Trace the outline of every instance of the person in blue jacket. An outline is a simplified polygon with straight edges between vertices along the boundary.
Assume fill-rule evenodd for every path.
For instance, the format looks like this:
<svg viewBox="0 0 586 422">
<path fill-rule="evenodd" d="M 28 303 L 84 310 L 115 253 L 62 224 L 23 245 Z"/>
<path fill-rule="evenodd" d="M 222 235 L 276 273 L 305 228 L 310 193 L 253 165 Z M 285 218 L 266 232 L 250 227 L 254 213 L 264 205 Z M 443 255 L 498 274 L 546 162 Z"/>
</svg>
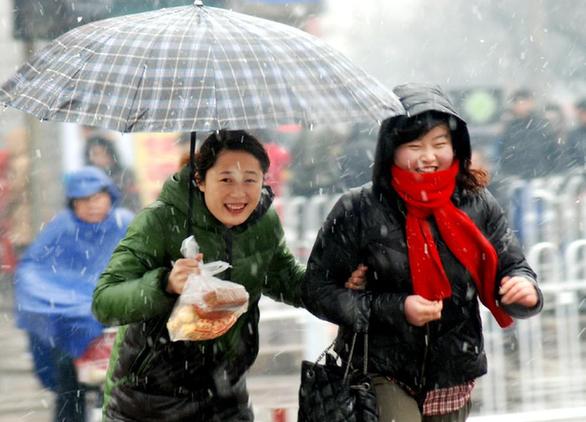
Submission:
<svg viewBox="0 0 586 422">
<path fill-rule="evenodd" d="M 91 342 L 102 334 L 103 326 L 93 316 L 91 310 L 92 294 L 98 278 L 110 258 L 112 251 L 123 236 L 133 216 L 132 211 L 116 206 L 120 198 L 119 190 L 102 170 L 89 166 L 68 174 L 65 181 L 65 194 L 67 201 L 67 208 L 58 213 L 44 228 L 22 256 L 15 273 L 15 312 L 17 326 L 28 333 L 36 373 L 44 387 L 56 392 L 55 415 L 54 420 L 60 422 L 85 421 L 85 396 L 83 386 L 78 383 L 74 360 L 82 355 Z"/>
</svg>

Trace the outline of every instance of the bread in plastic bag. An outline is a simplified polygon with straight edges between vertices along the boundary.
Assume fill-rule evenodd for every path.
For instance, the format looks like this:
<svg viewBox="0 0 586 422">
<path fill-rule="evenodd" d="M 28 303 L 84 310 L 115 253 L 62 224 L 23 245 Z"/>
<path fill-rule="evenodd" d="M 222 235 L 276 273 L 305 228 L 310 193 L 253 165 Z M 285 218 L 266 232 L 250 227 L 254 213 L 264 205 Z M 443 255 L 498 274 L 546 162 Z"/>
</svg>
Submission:
<svg viewBox="0 0 586 422">
<path fill-rule="evenodd" d="M 249 296 L 244 286 L 236 283 L 219 279 L 215 276 L 231 266 L 227 263 L 220 260 L 205 264 L 200 264 L 200 274 L 191 274 L 188 279 L 167 323 L 169 334 L 172 341 L 189 340 L 207 340 L 216 338 L 226 333 L 247 309 Z M 193 236 L 185 240 L 182 246 L 182 253 L 187 256 L 195 256 L 198 249 Z"/>
</svg>

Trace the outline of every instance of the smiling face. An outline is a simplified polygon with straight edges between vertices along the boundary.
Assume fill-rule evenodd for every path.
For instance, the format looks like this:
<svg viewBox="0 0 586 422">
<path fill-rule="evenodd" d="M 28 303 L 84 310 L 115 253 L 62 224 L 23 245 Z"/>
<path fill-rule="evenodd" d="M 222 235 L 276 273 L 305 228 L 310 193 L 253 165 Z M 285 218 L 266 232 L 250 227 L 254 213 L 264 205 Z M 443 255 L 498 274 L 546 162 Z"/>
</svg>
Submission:
<svg viewBox="0 0 586 422">
<path fill-rule="evenodd" d="M 260 199 L 264 176 L 259 161 L 249 152 L 235 150 L 223 150 L 218 156 L 213 166 L 208 169 L 203 180 L 198 182 L 198 187 L 204 195 L 205 204 L 214 217 L 227 227 L 230 228 L 244 223 L 256 208 Z"/>
<path fill-rule="evenodd" d="M 451 133 L 447 125 L 442 123 L 434 127 L 422 136 L 410 142 L 404 143 L 397 147 L 394 153 L 394 164 L 400 168 L 406 170 L 419 173 L 430 173 L 443 170 L 447 170 L 452 164 L 455 156 L 452 143 Z"/>
<path fill-rule="evenodd" d="M 110 194 L 107 192 L 102 191 L 87 197 L 79 198 L 73 200 L 73 208 L 74 212 L 79 219 L 87 223 L 96 224 L 101 222 L 106 218 L 112 207 L 112 202 Z"/>
</svg>

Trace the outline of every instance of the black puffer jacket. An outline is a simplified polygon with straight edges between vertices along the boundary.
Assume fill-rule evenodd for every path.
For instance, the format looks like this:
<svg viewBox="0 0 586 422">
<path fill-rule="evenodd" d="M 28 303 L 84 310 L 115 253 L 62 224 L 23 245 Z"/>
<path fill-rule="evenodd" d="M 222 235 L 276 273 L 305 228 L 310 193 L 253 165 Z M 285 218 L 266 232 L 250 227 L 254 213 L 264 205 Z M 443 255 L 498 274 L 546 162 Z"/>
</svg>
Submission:
<svg viewBox="0 0 586 422">
<path fill-rule="evenodd" d="M 345 194 L 334 207 L 320 231 L 309 260 L 302 294 L 307 308 L 316 315 L 340 326 L 336 348 L 345 357 L 354 331 L 369 332 L 369 370 L 375 373 L 392 376 L 423 397 L 425 392 L 437 388 L 457 385 L 485 374 L 487 367 L 476 287 L 470 275 L 443 243 L 432 220 L 439 253 L 452 286 L 452 296 L 444 300 L 441 320 L 432 322 L 423 327 L 415 327 L 407 322 L 403 309 L 405 297 L 413 294 L 405 236 L 405 216 L 404 205 L 391 188 L 390 169 L 394 150 L 390 142 L 381 136 L 378 143 L 372 183 Z M 494 246 L 499 256 L 497 280 L 507 275 L 521 275 L 535 281 L 535 274 L 528 265 L 505 220 L 502 210 L 488 191 L 473 193 L 459 189 L 454 195 L 453 202 L 470 217 Z M 470 158 L 470 141 L 464 121 L 453 110 L 449 102 L 439 90 L 430 92 L 428 87 L 409 85 L 395 89 L 409 116 L 432 110 L 451 114 L 459 120 L 458 129 L 453 132 L 454 147 L 461 162 Z M 368 266 L 366 291 L 357 291 L 345 288 L 344 283 L 360 262 Z M 513 317 L 524 318 L 539 312 L 542 306 L 541 292 L 540 302 L 533 310 L 517 306 L 502 306 Z M 383 123 L 381 134 L 393 126 L 394 117 Z M 354 356 L 354 366 L 359 368 L 363 356 L 359 353 Z M 357 343 L 356 350 L 362 352 L 363 346 Z"/>
</svg>

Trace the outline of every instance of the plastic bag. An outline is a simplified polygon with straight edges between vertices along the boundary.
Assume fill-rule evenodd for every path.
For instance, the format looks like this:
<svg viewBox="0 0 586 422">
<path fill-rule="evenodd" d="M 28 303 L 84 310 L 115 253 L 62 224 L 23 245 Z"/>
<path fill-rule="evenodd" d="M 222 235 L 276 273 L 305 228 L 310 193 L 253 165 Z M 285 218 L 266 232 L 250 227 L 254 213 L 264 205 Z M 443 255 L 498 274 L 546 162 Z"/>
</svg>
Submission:
<svg viewBox="0 0 586 422">
<path fill-rule="evenodd" d="M 190 340 L 207 340 L 216 338 L 226 333 L 247 309 L 249 296 L 243 285 L 219 279 L 213 276 L 224 271 L 231 266 L 224 261 L 216 261 L 205 264 L 200 264 L 200 274 L 191 274 L 188 279 L 167 323 L 169 333 L 171 341 Z M 192 236 L 184 240 L 181 250 L 184 256 L 193 257 L 198 253 L 198 247 Z"/>
</svg>

